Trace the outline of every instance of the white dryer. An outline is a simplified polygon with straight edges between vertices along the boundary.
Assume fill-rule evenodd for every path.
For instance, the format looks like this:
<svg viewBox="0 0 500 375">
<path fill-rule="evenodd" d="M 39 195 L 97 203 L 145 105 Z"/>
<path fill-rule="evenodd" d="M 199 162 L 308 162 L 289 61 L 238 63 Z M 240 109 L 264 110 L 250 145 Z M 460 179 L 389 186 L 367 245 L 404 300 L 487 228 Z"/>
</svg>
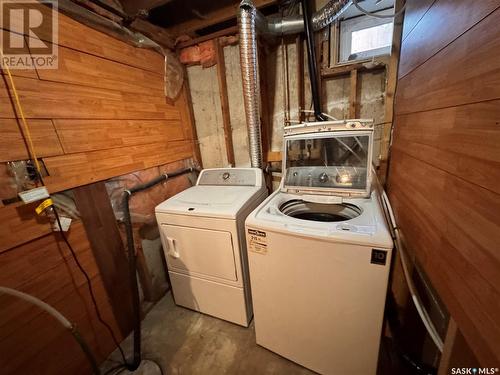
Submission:
<svg viewBox="0 0 500 375">
<path fill-rule="evenodd" d="M 281 355 L 321 374 L 349 375 L 375 375 L 377 363 L 393 243 L 379 201 L 378 191 L 371 189 L 371 160 L 373 129 L 371 121 L 354 120 L 305 124 L 285 128 L 283 174 L 280 188 L 249 215 L 246 221 L 247 241 L 257 343 Z"/>
<path fill-rule="evenodd" d="M 167 200 L 156 207 L 156 216 L 160 231 L 174 298 L 176 304 L 238 324 L 248 326 L 253 314 L 250 290 L 244 228 L 244 221 L 248 214 L 266 198 L 267 192 L 264 184 L 262 170 L 254 168 L 226 168 L 224 169 L 206 169 L 202 171 L 195 186 L 189 188 Z"/>
</svg>

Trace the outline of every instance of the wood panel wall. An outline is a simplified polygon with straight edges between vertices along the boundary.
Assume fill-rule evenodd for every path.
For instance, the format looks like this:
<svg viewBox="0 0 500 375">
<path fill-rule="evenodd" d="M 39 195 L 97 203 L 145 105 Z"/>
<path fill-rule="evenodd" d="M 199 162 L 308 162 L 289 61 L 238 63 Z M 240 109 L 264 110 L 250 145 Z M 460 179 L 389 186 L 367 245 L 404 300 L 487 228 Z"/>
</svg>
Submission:
<svg viewBox="0 0 500 375">
<path fill-rule="evenodd" d="M 176 101 L 168 101 L 164 94 L 164 57 L 154 51 L 136 48 L 85 26 L 59 13 L 59 70 L 13 70 L 14 80 L 30 127 L 36 150 L 49 172 L 45 182 L 51 193 L 73 188 L 140 170 L 190 158 L 194 155 L 195 146 L 188 92 L 185 87 Z M 0 284 L 18 289 L 34 295 L 54 306 L 74 322 L 101 362 L 114 348 L 110 335 L 98 321 L 84 280 L 59 235 L 53 234 L 48 219 L 35 215 L 33 206 L 16 203 L 0 207 Z M 5 374 L 88 374 L 90 369 L 75 340 L 49 316 L 37 309 L 4 295 L 0 295 L 0 373 Z M 0 184 L 6 184 L 4 162 L 28 159 L 28 154 L 12 99 L 10 84 L 3 70 L 0 79 L 0 162 L 2 166 Z M 124 323 L 116 319 L 103 283 L 103 278 L 95 259 L 83 223 L 75 220 L 69 232 L 69 240 L 90 277 L 97 295 L 97 301 L 104 319 L 112 325 L 117 336 L 122 337 Z M 2 34 L 10 31 L 0 30 Z"/>
<path fill-rule="evenodd" d="M 496 0 L 471 1 L 463 0 L 408 0 L 403 33 L 395 111 L 395 126 L 388 183 L 389 195 L 408 247 L 423 266 L 474 353 L 484 366 L 497 366 L 500 360 L 500 189 L 500 78 L 500 2 Z"/>
</svg>

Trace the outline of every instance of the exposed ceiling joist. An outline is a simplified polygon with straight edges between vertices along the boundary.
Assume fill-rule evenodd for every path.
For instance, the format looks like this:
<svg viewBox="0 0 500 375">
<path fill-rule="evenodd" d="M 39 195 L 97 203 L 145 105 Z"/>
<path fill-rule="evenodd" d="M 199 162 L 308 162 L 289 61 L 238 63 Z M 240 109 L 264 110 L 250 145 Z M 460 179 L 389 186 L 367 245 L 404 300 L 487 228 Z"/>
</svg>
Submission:
<svg viewBox="0 0 500 375">
<path fill-rule="evenodd" d="M 129 16 L 134 16 L 138 14 L 138 13 L 147 12 L 152 9 L 163 5 L 168 3 L 173 0 L 121 0 L 121 3 L 124 10 Z"/>
<path fill-rule="evenodd" d="M 185 34 L 191 34 L 196 31 L 228 20 L 236 18 L 239 5 L 239 0 L 233 4 L 223 7 L 219 9 L 203 15 L 203 19 L 195 19 L 186 21 L 178 24 L 167 29 L 171 34 L 177 36 Z M 254 0 L 254 3 L 257 8 L 261 8 L 275 4 L 278 0 Z"/>
</svg>

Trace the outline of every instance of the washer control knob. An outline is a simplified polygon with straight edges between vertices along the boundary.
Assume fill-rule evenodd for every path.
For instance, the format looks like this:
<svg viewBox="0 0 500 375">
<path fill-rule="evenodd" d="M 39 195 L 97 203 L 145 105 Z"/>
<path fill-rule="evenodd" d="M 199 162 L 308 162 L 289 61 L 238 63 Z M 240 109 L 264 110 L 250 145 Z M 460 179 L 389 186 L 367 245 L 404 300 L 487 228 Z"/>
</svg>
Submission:
<svg viewBox="0 0 500 375">
<path fill-rule="evenodd" d="M 319 180 L 321 183 L 325 183 L 327 182 L 329 178 L 327 174 L 327 173 L 324 172 L 319 175 Z"/>
<path fill-rule="evenodd" d="M 223 180 L 225 180 L 229 179 L 230 175 L 230 173 L 228 172 L 224 172 L 222 176 Z"/>
</svg>

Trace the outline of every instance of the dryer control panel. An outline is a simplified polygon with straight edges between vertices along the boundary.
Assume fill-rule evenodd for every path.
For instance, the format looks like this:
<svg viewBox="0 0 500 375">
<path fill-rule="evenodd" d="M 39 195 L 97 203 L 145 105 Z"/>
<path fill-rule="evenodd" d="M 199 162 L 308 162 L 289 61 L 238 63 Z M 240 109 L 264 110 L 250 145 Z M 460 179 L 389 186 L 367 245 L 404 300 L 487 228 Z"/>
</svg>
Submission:
<svg viewBox="0 0 500 375">
<path fill-rule="evenodd" d="M 227 186 L 262 186 L 263 181 L 262 174 L 262 170 L 255 168 L 218 168 L 216 169 L 206 169 L 202 171 L 197 181 L 197 185 Z"/>
</svg>

